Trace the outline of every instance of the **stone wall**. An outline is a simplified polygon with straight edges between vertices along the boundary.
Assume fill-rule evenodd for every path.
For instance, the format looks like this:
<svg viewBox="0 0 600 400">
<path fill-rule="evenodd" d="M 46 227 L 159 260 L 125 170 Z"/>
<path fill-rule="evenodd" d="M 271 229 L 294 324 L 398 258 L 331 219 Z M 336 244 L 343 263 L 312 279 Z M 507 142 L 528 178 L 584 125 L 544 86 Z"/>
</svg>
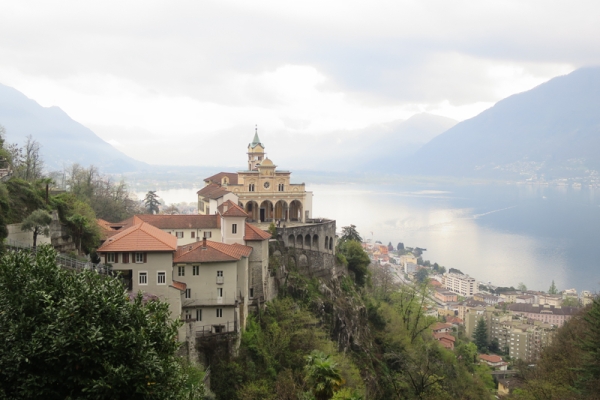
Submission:
<svg viewBox="0 0 600 400">
<path fill-rule="evenodd" d="M 342 267 L 336 266 L 335 243 L 336 221 L 332 220 L 318 219 L 320 220 L 309 220 L 305 225 L 277 228 L 277 243 L 271 247 L 271 254 L 278 260 L 282 271 L 291 267 L 297 267 L 299 272 L 310 278 L 321 278 L 330 279 L 346 272 Z"/>
</svg>

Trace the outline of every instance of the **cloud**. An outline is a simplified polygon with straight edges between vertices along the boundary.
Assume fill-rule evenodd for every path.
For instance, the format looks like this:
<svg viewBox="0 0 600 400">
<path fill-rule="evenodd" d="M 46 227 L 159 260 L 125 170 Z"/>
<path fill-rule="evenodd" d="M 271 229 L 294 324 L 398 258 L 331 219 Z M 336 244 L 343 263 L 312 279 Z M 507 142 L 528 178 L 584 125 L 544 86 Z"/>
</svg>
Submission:
<svg viewBox="0 0 600 400">
<path fill-rule="evenodd" d="M 600 26 L 594 18 L 600 13 L 600 3 L 592 1 L 563 2 L 555 0 L 463 1 L 353 1 L 299 2 L 222 0 L 197 2 L 119 1 L 90 2 L 25 0 L 3 4 L 0 19 L 0 82 L 14 87 L 44 105 L 58 105 L 80 123 L 98 128 L 101 136 L 124 144 L 139 139 L 156 144 L 206 139 L 235 128 L 259 125 L 263 130 L 289 135 L 300 133 L 311 135 L 363 128 L 400 119 L 425 111 L 458 119 L 469 118 L 503 98 L 585 65 L 600 64 Z"/>
</svg>

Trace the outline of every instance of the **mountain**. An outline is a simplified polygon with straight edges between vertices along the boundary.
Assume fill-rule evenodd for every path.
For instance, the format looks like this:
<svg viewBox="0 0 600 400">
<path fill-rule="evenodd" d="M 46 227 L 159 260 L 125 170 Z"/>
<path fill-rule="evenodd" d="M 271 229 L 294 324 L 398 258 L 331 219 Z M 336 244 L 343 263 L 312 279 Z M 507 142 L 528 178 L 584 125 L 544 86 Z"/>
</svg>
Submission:
<svg viewBox="0 0 600 400">
<path fill-rule="evenodd" d="M 314 171 L 345 172 L 349 171 L 356 172 L 364 171 L 375 172 L 387 172 L 392 160 L 414 154 L 417 150 L 434 137 L 455 125 L 457 121 L 448 118 L 426 113 L 421 113 L 413 116 L 406 120 L 398 120 L 366 127 L 362 129 L 337 131 L 320 135 L 298 134 L 281 133 L 276 136 L 261 136 L 276 164 L 281 164 L 284 168 L 313 170 Z"/>
<path fill-rule="evenodd" d="M 115 173 L 124 173 L 146 168 L 147 164 L 130 158 L 97 136 L 94 132 L 72 119 L 58 107 L 43 107 L 20 92 L 10 87 L 0 84 L 0 124 L 6 128 L 6 142 L 23 144 L 26 136 L 30 135 L 41 144 L 41 151 L 47 170 L 58 170 L 73 163 L 78 163 L 84 166 L 94 165 L 100 168 L 102 172 Z"/>
<path fill-rule="evenodd" d="M 528 91 L 508 97 L 475 117 L 460 123 L 433 139 L 406 162 L 398 165 L 402 173 L 428 175 L 444 175 L 486 177 L 525 177 L 529 176 L 564 177 L 588 174 L 590 169 L 600 170 L 600 90 L 600 66 L 580 69 L 565 76 L 557 77 Z"/>
</svg>

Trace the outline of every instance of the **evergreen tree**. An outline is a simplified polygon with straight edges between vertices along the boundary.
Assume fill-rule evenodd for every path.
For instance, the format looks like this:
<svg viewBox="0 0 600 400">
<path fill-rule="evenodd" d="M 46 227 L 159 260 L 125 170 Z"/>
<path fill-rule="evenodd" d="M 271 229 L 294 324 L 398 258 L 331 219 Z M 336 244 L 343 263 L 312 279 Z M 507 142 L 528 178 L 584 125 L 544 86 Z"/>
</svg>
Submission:
<svg viewBox="0 0 600 400">
<path fill-rule="evenodd" d="M 548 293 L 551 294 L 557 294 L 558 292 L 558 291 L 555 284 L 554 280 L 552 280 L 552 283 L 549 289 Z"/>
<path fill-rule="evenodd" d="M 404 251 L 404 244 L 400 242 L 397 245 L 397 250 L 400 251 Z"/>
<path fill-rule="evenodd" d="M 146 205 L 147 211 L 151 214 L 158 214 L 159 212 L 159 206 L 160 204 L 158 200 L 159 197 L 156 193 L 156 191 L 148 191 L 145 197 L 144 204 Z"/>
<path fill-rule="evenodd" d="M 478 320 L 476 328 L 473 334 L 474 343 L 477 347 L 478 351 L 483 353 L 488 351 L 487 327 L 486 320 L 482 317 Z"/>
<path fill-rule="evenodd" d="M 343 243 L 349 241 L 356 241 L 360 243 L 363 241 L 362 237 L 361 237 L 356 229 L 356 225 L 349 225 L 351 226 L 342 227 L 342 235 L 340 238 L 339 243 Z"/>
</svg>

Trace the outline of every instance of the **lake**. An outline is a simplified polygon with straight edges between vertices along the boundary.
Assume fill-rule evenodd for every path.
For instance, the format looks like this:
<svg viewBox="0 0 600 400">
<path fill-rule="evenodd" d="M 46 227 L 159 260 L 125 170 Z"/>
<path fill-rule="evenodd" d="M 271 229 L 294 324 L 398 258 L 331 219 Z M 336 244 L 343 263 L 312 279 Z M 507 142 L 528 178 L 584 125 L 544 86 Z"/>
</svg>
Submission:
<svg viewBox="0 0 600 400">
<path fill-rule="evenodd" d="M 453 267 L 482 281 L 490 281 L 495 285 L 516 287 L 519 282 L 525 283 L 529 289 L 547 290 L 554 278 L 558 289 L 577 288 L 598 291 L 600 280 L 600 189 L 530 185 L 500 184 L 459 185 L 455 184 L 385 184 L 307 184 L 307 190 L 314 191 L 313 216 L 336 219 L 338 230 L 343 226 L 354 224 L 364 239 L 379 240 L 385 244 L 402 242 L 405 246 L 427 248 L 423 257 L 448 268 Z M 195 189 L 157 192 L 167 202 L 196 201 Z"/>
</svg>

